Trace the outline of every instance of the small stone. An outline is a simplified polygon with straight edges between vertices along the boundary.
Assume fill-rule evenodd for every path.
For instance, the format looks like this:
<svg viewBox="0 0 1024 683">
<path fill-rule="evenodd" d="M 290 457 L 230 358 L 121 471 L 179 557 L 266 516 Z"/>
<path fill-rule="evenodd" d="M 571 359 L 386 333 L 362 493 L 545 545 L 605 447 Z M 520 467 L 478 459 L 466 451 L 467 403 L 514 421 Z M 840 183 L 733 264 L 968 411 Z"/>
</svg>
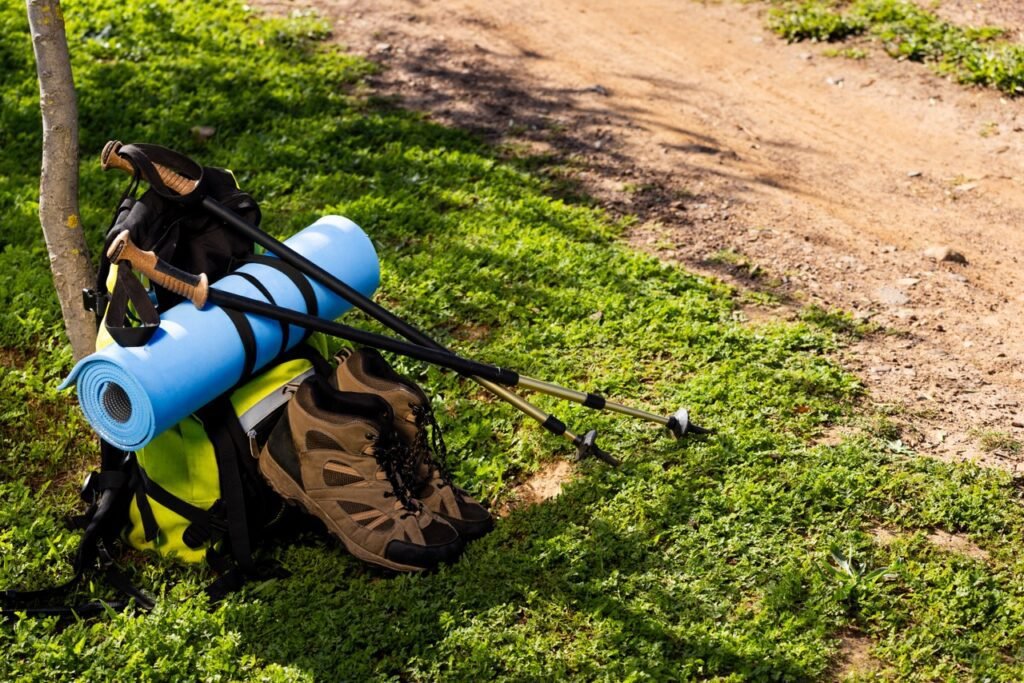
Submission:
<svg viewBox="0 0 1024 683">
<path fill-rule="evenodd" d="M 893 306 L 903 306 L 909 302 L 909 297 L 902 291 L 894 287 L 887 286 L 883 286 L 876 291 L 875 295 L 877 300 L 881 303 Z"/>
<path fill-rule="evenodd" d="M 596 84 L 586 89 L 586 92 L 592 92 L 605 97 L 609 96 L 609 91 L 603 86 L 599 84 Z"/>
<path fill-rule="evenodd" d="M 907 176 L 913 178 L 922 176 L 922 171 L 918 170 L 908 171 Z"/>
<path fill-rule="evenodd" d="M 1014 418 L 1011 423 L 1013 427 L 1020 428 L 1024 428 L 1024 413 Z"/>
<path fill-rule="evenodd" d="M 968 261 L 963 254 L 948 246 L 940 245 L 934 245 L 929 247 L 923 252 L 925 257 L 929 258 L 936 261 L 953 262 L 967 265 Z"/>
<path fill-rule="evenodd" d="M 918 278 L 908 277 L 907 278 L 903 278 L 896 281 L 896 284 L 901 287 L 913 287 L 921 281 Z"/>
<path fill-rule="evenodd" d="M 813 59 L 813 54 L 809 52 L 803 52 L 798 55 L 798 58 L 805 61 L 809 61 Z"/>
<path fill-rule="evenodd" d="M 374 52 L 378 54 L 386 54 L 392 51 L 392 45 L 388 43 L 377 43 L 374 48 Z"/>
<path fill-rule="evenodd" d="M 194 126 L 190 129 L 190 133 L 197 142 L 205 142 L 214 136 L 216 132 L 216 128 L 212 126 L 198 125 L 199 126 Z"/>
<path fill-rule="evenodd" d="M 828 77 L 824 80 L 826 84 L 831 85 L 838 87 L 842 87 L 844 83 L 845 79 L 842 77 Z"/>
</svg>

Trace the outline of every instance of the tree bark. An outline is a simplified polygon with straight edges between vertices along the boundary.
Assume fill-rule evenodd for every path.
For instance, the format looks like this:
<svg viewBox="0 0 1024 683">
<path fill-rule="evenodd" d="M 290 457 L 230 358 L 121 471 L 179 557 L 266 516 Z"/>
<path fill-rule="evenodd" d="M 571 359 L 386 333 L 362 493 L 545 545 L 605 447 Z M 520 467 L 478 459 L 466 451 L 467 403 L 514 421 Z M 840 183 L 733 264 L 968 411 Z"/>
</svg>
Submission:
<svg viewBox="0 0 1024 683">
<path fill-rule="evenodd" d="M 42 166 L 40 182 L 39 216 L 47 247 L 51 269 L 68 337 L 76 360 L 92 352 L 95 345 L 96 328 L 94 315 L 82 308 L 81 290 L 94 284 L 95 275 L 85 241 L 78 210 L 78 144 L 77 105 L 63 18 L 59 0 L 26 0 L 27 10 L 37 67 L 43 130 Z"/>
</svg>

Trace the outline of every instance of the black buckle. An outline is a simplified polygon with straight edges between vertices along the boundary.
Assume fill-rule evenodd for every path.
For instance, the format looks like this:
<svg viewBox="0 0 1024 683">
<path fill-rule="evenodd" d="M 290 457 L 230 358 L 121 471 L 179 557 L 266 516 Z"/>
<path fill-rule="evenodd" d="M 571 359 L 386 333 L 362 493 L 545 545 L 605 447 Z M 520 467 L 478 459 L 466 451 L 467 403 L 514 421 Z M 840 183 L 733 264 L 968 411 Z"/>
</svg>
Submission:
<svg viewBox="0 0 1024 683">
<path fill-rule="evenodd" d="M 109 294 L 98 292 L 94 289 L 88 288 L 82 290 L 82 300 L 84 310 L 95 313 L 97 316 L 101 316 L 105 311 L 110 299 Z"/>
<path fill-rule="evenodd" d="M 89 505 L 94 504 L 96 492 L 93 487 L 94 481 L 93 477 L 98 473 L 95 470 L 86 475 L 80 491 L 80 498 Z"/>
<path fill-rule="evenodd" d="M 203 519 L 192 522 L 184 531 L 182 537 L 183 542 L 191 549 L 197 549 L 208 543 L 212 544 L 224 536 L 228 530 L 225 507 L 222 500 L 218 500 L 208 509 Z"/>
</svg>

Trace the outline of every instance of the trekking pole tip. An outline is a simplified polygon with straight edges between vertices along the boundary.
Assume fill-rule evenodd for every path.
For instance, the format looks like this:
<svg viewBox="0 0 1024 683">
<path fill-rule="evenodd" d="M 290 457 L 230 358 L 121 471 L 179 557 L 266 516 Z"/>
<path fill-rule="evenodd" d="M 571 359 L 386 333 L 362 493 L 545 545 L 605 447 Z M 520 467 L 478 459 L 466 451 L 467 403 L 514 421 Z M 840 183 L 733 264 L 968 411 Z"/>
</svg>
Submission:
<svg viewBox="0 0 1024 683">
<path fill-rule="evenodd" d="M 597 430 L 590 430 L 581 438 L 577 437 L 577 450 L 578 460 L 583 461 L 587 456 L 592 456 L 614 467 L 618 467 L 621 464 L 619 460 L 601 449 L 596 443 Z"/>
<path fill-rule="evenodd" d="M 699 435 L 710 434 L 713 430 L 702 427 L 690 421 L 687 408 L 681 408 L 670 417 L 666 426 L 669 431 L 677 438 L 681 438 L 686 434 L 695 434 Z"/>
</svg>

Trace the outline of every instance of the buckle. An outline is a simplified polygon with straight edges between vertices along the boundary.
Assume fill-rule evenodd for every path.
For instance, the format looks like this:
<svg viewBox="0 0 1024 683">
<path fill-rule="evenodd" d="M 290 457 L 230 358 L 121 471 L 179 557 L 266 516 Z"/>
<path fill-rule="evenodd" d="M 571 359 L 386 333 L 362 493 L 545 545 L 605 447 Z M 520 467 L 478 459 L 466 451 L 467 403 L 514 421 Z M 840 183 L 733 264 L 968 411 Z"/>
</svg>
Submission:
<svg viewBox="0 0 1024 683">
<path fill-rule="evenodd" d="M 94 313 L 101 316 L 105 311 L 110 299 L 109 294 L 98 292 L 94 289 L 88 288 L 82 290 L 82 303 L 84 310 Z"/>
<path fill-rule="evenodd" d="M 80 490 L 80 498 L 88 504 L 92 505 L 95 501 L 96 492 L 94 489 L 94 475 L 98 474 L 97 471 L 93 471 L 87 474 Z"/>
<path fill-rule="evenodd" d="M 228 530 L 227 521 L 225 517 L 225 507 L 222 500 L 218 500 L 206 511 L 206 515 L 200 520 L 192 521 L 183 532 L 182 539 L 186 546 L 194 550 L 199 548 L 208 543 L 212 544 L 224 536 Z"/>
</svg>

